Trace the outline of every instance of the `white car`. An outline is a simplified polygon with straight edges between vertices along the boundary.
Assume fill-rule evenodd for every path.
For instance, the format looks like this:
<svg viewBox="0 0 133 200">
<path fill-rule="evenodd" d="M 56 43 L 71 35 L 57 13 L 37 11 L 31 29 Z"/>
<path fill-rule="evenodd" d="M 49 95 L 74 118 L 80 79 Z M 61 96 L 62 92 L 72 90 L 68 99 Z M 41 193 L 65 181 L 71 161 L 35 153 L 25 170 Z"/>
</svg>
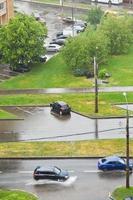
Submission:
<svg viewBox="0 0 133 200">
<path fill-rule="evenodd" d="M 47 46 L 46 47 L 47 52 L 56 52 L 60 51 L 61 46 L 56 44 L 51 44 Z"/>
<path fill-rule="evenodd" d="M 77 33 L 82 32 L 86 29 L 85 28 L 80 26 L 81 25 L 74 25 L 73 27 L 75 31 L 76 29 Z"/>
</svg>

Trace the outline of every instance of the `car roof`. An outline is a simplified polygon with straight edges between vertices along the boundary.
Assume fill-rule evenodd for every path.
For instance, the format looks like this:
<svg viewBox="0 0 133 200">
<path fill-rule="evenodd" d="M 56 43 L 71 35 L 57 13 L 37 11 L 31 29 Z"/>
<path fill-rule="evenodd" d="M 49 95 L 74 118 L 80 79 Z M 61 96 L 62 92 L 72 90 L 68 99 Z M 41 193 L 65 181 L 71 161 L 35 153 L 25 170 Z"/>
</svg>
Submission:
<svg viewBox="0 0 133 200">
<path fill-rule="evenodd" d="M 108 161 L 120 161 L 122 159 L 118 156 L 109 156 L 104 158 Z"/>
<path fill-rule="evenodd" d="M 44 171 L 52 171 L 50 172 L 54 171 L 54 168 L 56 167 L 52 166 L 47 166 L 43 167 L 39 167 L 38 166 L 37 171 L 43 172 Z"/>
</svg>

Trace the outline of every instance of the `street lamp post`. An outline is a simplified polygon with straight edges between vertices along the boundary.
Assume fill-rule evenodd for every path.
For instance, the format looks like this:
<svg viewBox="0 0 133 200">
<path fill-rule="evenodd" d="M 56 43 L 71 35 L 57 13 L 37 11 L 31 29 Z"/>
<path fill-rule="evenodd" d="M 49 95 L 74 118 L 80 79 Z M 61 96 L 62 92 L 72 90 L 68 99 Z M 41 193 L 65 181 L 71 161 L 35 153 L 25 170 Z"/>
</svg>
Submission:
<svg viewBox="0 0 133 200">
<path fill-rule="evenodd" d="M 94 55 L 94 72 L 95 86 L 95 113 L 98 113 L 98 63 L 96 62 L 96 58 Z"/>
<path fill-rule="evenodd" d="M 127 109 L 126 116 L 126 188 L 129 188 L 130 187 L 130 183 L 129 176 L 130 175 L 129 172 L 129 117 L 128 106 L 128 102 L 126 93 L 124 92 L 123 94 L 125 98 L 126 102 L 126 111 Z"/>
<path fill-rule="evenodd" d="M 74 38 L 74 0 L 72 0 L 72 35 Z"/>
</svg>

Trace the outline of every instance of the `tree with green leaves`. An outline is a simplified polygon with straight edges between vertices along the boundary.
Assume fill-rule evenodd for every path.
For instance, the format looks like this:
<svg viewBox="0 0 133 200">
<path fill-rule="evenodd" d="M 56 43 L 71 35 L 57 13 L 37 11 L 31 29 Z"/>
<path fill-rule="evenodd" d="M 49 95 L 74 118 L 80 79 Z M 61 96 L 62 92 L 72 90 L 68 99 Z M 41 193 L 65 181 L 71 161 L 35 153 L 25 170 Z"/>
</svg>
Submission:
<svg viewBox="0 0 133 200">
<path fill-rule="evenodd" d="M 93 60 L 95 55 L 97 58 L 97 62 L 100 63 L 104 63 L 107 61 L 109 49 L 108 48 L 108 39 L 104 36 L 102 32 L 100 32 L 93 30 L 89 30 L 87 31 L 86 31 L 82 34 L 76 37 L 72 38 L 69 39 L 62 51 L 63 56 L 67 64 L 70 68 L 70 69 L 74 71 L 78 69 L 83 70 L 87 70 L 90 72 L 94 71 L 93 70 Z"/>
<path fill-rule="evenodd" d="M 91 23 L 90 24 L 95 26 L 100 23 L 101 19 L 104 14 L 104 10 L 103 12 L 102 9 L 99 7 L 97 6 L 93 8 L 88 11 L 88 15 L 87 22 Z"/>
<path fill-rule="evenodd" d="M 109 42 L 110 52 L 113 56 L 114 55 L 125 53 L 127 52 L 131 42 L 132 36 L 131 26 L 129 24 L 129 20 L 123 16 L 118 16 L 108 15 L 101 23 L 99 27 L 98 26 L 99 31 L 102 31 L 107 38 L 108 36 Z"/>
<path fill-rule="evenodd" d="M 37 60 L 40 55 L 45 53 L 44 44 L 44 40 L 47 34 L 47 28 L 39 22 L 34 19 L 33 17 L 25 15 L 26 14 L 18 14 L 13 18 L 12 18 L 8 24 L 0 28 L 0 49 L 2 52 L 3 58 L 2 56 L 4 63 L 9 63 L 12 68 L 17 68 L 18 63 L 22 63 L 22 64 L 26 65 L 30 62 L 35 62 L 35 60 Z"/>
</svg>

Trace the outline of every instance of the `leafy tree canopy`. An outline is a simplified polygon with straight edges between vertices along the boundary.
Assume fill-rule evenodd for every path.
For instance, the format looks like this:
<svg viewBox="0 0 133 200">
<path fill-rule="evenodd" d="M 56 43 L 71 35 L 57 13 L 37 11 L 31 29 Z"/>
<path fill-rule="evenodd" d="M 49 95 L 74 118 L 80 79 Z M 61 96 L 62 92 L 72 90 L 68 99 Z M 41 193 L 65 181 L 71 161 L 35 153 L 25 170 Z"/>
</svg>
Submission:
<svg viewBox="0 0 133 200">
<path fill-rule="evenodd" d="M 45 53 L 44 44 L 44 38 L 46 37 L 47 31 L 46 26 L 42 25 L 40 22 L 36 21 L 33 17 L 22 14 L 17 14 L 15 17 L 10 20 L 9 24 L 8 24 L 4 26 L 0 29 L 0 49 L 2 50 L 3 58 L 5 62 L 10 64 L 13 68 L 16 68 L 18 63 L 27 64 L 30 62 L 34 62 L 39 56 L 40 55 Z"/>
<path fill-rule="evenodd" d="M 107 60 L 108 52 L 109 52 L 108 45 L 108 39 L 105 37 L 104 36 L 102 32 L 98 32 L 94 30 L 88 30 L 90 31 L 86 31 L 85 33 L 73 38 L 70 38 L 65 46 L 62 51 L 63 56 L 68 66 L 73 70 L 78 68 L 79 69 L 87 69 L 90 71 L 94 70 L 93 69 L 93 61 L 95 55 L 97 58 L 98 63 L 102 63 L 106 61 Z"/>
<path fill-rule="evenodd" d="M 87 20 L 90 24 L 95 26 L 100 23 L 101 19 L 104 14 L 104 13 L 100 7 L 97 6 L 93 8 L 88 11 L 88 16 Z"/>
<path fill-rule="evenodd" d="M 115 55 L 125 53 L 128 51 L 129 46 L 131 42 L 132 35 L 131 24 L 131 20 L 129 20 L 123 16 L 124 17 L 108 15 L 101 23 L 98 29 L 104 33 L 107 38 L 108 36 L 110 43 L 109 41 L 110 53 Z M 130 21 L 130 25 L 129 23 Z"/>
</svg>

